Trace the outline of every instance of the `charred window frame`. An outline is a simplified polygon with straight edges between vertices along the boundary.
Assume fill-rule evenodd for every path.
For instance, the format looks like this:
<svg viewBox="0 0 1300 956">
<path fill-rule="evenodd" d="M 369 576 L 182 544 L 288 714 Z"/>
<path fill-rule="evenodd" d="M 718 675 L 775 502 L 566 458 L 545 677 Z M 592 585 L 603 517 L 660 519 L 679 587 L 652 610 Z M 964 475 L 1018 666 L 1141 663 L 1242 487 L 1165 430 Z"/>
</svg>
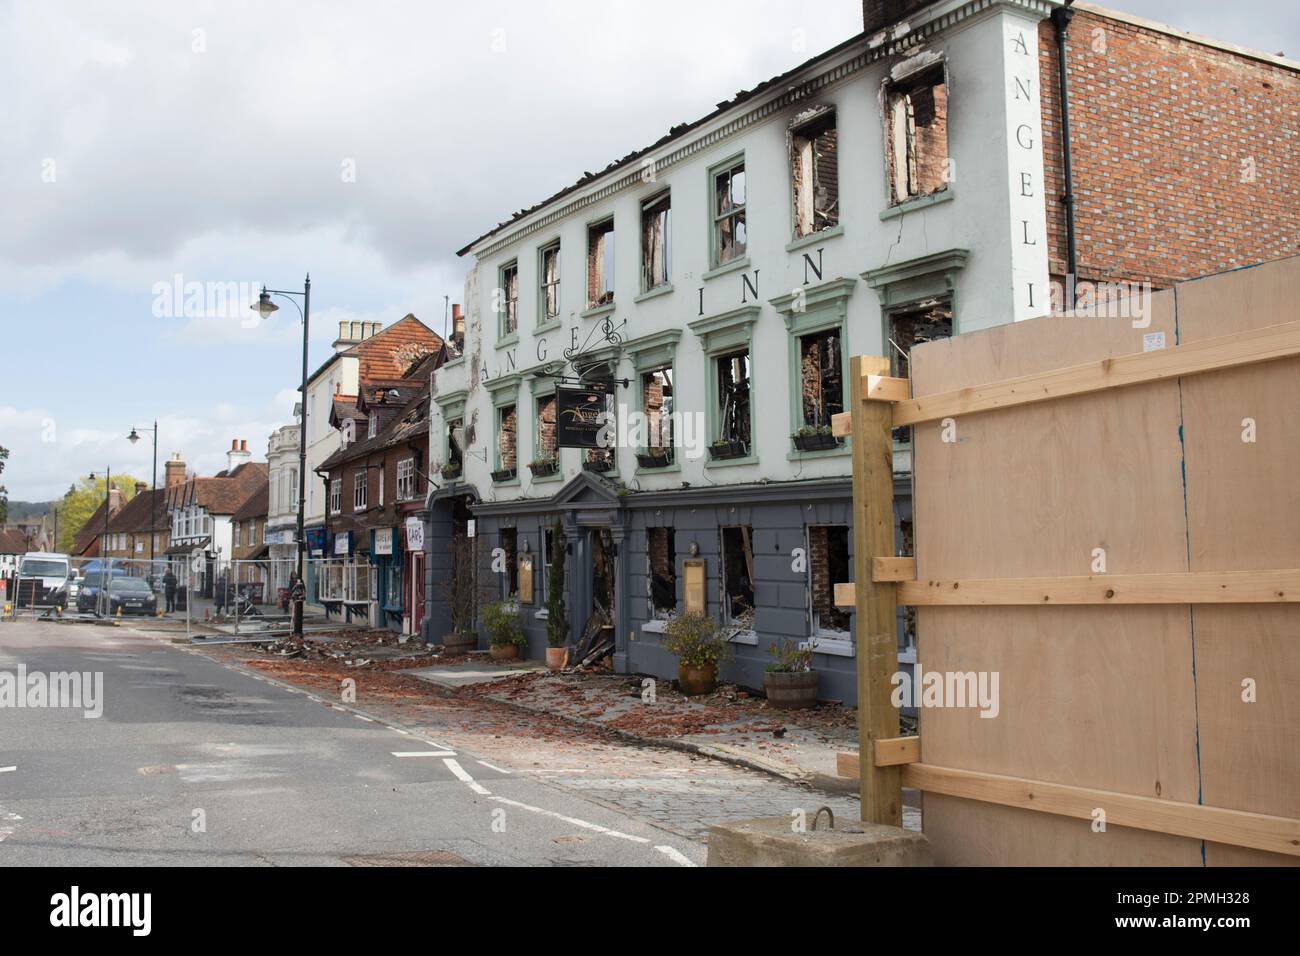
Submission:
<svg viewBox="0 0 1300 956">
<path fill-rule="evenodd" d="M 721 603 L 724 622 L 751 631 L 754 623 L 754 559 L 752 526 L 725 526 L 720 529 Z"/>
<path fill-rule="evenodd" d="M 948 90 L 944 64 L 940 63 L 888 84 L 885 91 L 887 164 L 891 206 L 948 190 L 949 138 L 947 128 L 948 112 Z"/>
<path fill-rule="evenodd" d="M 711 246 L 711 263 L 714 268 L 735 260 L 743 259 L 747 254 L 746 168 L 743 154 L 710 171 Z"/>
<path fill-rule="evenodd" d="M 613 216 L 587 226 L 587 311 L 606 308 L 613 305 L 615 298 L 614 270 L 615 266 L 615 234 Z"/>
<path fill-rule="evenodd" d="M 499 542 L 504 554 L 505 570 L 501 575 L 501 598 L 510 599 L 517 595 L 519 590 L 518 565 L 518 539 L 517 528 L 502 528 L 499 532 Z"/>
<path fill-rule="evenodd" d="M 641 399 L 641 409 L 647 433 L 646 454 L 663 455 L 670 466 L 675 460 L 674 407 L 674 367 L 670 364 L 644 372 L 640 377 Z"/>
<path fill-rule="evenodd" d="M 675 529 L 671 527 L 654 527 L 647 529 L 647 564 L 651 617 L 655 619 L 665 619 L 672 616 L 677 610 Z"/>
<path fill-rule="evenodd" d="M 517 470 L 518 461 L 517 434 L 517 421 L 518 405 L 512 402 L 497 407 L 497 425 L 496 462 L 498 470 Z"/>
<path fill-rule="evenodd" d="M 840 211 L 838 189 L 838 135 L 836 110 L 832 107 L 819 107 L 811 117 L 805 114 L 797 118 L 788 132 L 794 229 L 794 237 L 798 239 L 835 227 L 839 224 Z"/>
<path fill-rule="evenodd" d="M 744 442 L 749 450 L 753 451 L 752 438 L 753 413 L 752 398 L 752 362 L 750 349 L 746 347 L 717 356 L 713 359 L 716 377 L 717 429 L 715 440 L 729 442 Z"/>
<path fill-rule="evenodd" d="M 850 581 L 851 567 L 849 556 L 849 527 L 845 525 L 814 525 L 808 527 L 808 576 L 809 606 L 812 635 L 844 640 L 850 636 L 850 620 L 849 611 L 836 606 L 834 598 L 834 584 Z"/>
<path fill-rule="evenodd" d="M 463 468 L 463 456 L 462 449 L 456 437 L 457 430 L 461 432 L 461 440 L 464 440 L 463 430 L 464 426 L 462 417 L 448 420 L 446 427 L 446 463 L 456 468 Z"/>
<path fill-rule="evenodd" d="M 548 394 L 535 396 L 535 449 L 534 458 L 539 461 L 558 460 L 559 455 L 558 436 L 556 424 L 556 395 L 553 391 Z"/>
<path fill-rule="evenodd" d="M 498 341 L 508 340 L 517 335 L 518 327 L 519 271 L 517 260 L 513 260 L 500 268 L 498 293 L 499 297 L 498 309 L 499 315 Z"/>
<path fill-rule="evenodd" d="M 830 427 L 832 416 L 845 411 L 844 388 L 843 344 L 841 327 L 837 326 L 798 337 L 799 369 L 801 428 L 825 429 Z"/>
<path fill-rule="evenodd" d="M 538 288 L 539 292 L 539 311 L 538 322 L 539 326 L 546 326 L 559 321 L 560 311 L 560 261 L 561 243 L 557 240 L 540 249 L 538 258 L 539 270 Z"/>
<path fill-rule="evenodd" d="M 671 193 L 666 191 L 642 203 L 641 214 L 641 245 L 642 263 L 641 292 L 648 292 L 669 285 L 671 273 Z"/>
<path fill-rule="evenodd" d="M 953 300 L 950 294 L 920 300 L 887 310 L 888 334 L 891 376 L 901 378 L 910 378 L 910 351 L 916 344 L 953 337 Z M 895 429 L 893 435 L 896 446 L 911 448 L 911 426 L 903 426 Z"/>
</svg>

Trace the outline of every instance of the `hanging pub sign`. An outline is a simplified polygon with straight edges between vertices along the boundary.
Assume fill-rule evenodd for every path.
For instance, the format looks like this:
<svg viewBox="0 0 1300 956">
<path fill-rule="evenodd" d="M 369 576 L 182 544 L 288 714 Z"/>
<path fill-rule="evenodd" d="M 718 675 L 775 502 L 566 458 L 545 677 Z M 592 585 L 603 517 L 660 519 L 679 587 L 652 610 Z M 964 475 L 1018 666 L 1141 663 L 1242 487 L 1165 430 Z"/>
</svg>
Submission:
<svg viewBox="0 0 1300 956">
<path fill-rule="evenodd" d="M 556 424 L 557 442 L 560 447 L 585 448 L 602 448 L 612 444 L 612 435 L 609 426 L 613 421 L 613 394 L 607 386 L 598 384 L 584 388 L 558 388 L 556 395 Z"/>
</svg>

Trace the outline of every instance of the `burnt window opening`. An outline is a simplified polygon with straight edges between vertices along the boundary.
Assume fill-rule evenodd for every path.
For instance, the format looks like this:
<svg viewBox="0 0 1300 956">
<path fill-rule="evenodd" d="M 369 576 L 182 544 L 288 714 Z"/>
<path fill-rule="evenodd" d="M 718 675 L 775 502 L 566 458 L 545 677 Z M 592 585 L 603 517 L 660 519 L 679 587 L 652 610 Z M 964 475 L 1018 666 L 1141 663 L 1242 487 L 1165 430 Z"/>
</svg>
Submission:
<svg viewBox="0 0 1300 956">
<path fill-rule="evenodd" d="M 675 530 L 671 527 L 659 527 L 647 529 L 647 541 L 650 591 L 653 616 L 657 618 L 667 618 L 675 612 L 677 604 L 676 593 L 676 571 Z"/>
<path fill-rule="evenodd" d="M 726 622 L 748 629 L 752 628 L 754 621 L 754 561 L 752 545 L 752 530 L 750 526 L 734 526 L 721 528 L 722 581 L 723 595 L 722 606 Z"/>
<path fill-rule="evenodd" d="M 803 237 L 839 225 L 839 209 L 837 155 L 838 135 L 835 111 L 831 108 L 792 128 L 790 137 L 792 188 L 796 237 Z"/>
<path fill-rule="evenodd" d="M 463 457 L 461 442 L 464 438 L 463 433 L 463 420 L 458 418 L 447 422 L 447 436 L 448 464 L 457 470 L 463 466 Z"/>
<path fill-rule="evenodd" d="M 667 284 L 670 276 L 670 248 L 671 200 L 669 192 L 643 203 L 641 219 L 642 251 L 642 291 L 648 291 Z"/>
<path fill-rule="evenodd" d="M 537 443 L 535 457 L 539 462 L 554 461 L 558 456 L 558 437 L 556 425 L 556 397 L 551 395 L 537 399 L 536 408 L 537 434 Z"/>
<path fill-rule="evenodd" d="M 832 416 L 844 411 L 844 386 L 840 331 L 832 329 L 799 337 L 800 360 L 802 425 L 817 428 L 830 426 Z"/>
<path fill-rule="evenodd" d="M 846 636 L 849 630 L 849 611 L 835 606 L 834 587 L 836 583 L 844 583 L 850 581 L 849 544 L 849 527 L 842 525 L 808 527 L 808 561 L 810 602 L 814 634 L 827 634 L 837 637 Z"/>
<path fill-rule="evenodd" d="M 540 286 L 541 320 L 543 323 L 559 318 L 559 289 L 560 279 L 559 266 L 560 244 L 556 242 L 542 250 L 540 268 Z"/>
<path fill-rule="evenodd" d="M 614 222 L 612 218 L 589 227 L 587 250 L 588 276 L 587 307 L 592 308 L 612 303 L 614 299 Z"/>
<path fill-rule="evenodd" d="M 513 528 L 503 528 L 500 532 L 500 547 L 504 553 L 505 571 L 502 575 L 503 587 L 503 597 L 510 598 L 518 594 L 518 545 L 517 530 Z"/>
<path fill-rule="evenodd" d="M 512 263 L 502 268 L 501 279 L 501 311 L 502 315 L 501 324 L 501 335 L 504 337 L 515 333 L 518 327 L 518 268 L 517 263 Z"/>
<path fill-rule="evenodd" d="M 501 470 L 512 470 L 517 468 L 517 405 L 511 404 L 500 408 L 498 412 L 498 454 L 499 466 Z"/>
<path fill-rule="evenodd" d="M 916 344 L 951 337 L 953 333 L 953 313 L 951 296 L 923 300 L 888 312 L 888 328 L 891 377 L 910 378 L 910 351 Z M 903 426 L 893 430 L 893 437 L 896 442 L 910 444 L 911 426 Z"/>
<path fill-rule="evenodd" d="M 745 166 L 743 160 L 713 174 L 713 195 L 714 265 L 717 266 L 745 256 L 747 247 Z"/>
<path fill-rule="evenodd" d="M 671 463 L 673 453 L 674 440 L 673 425 L 673 369 L 671 365 L 642 374 L 642 397 L 646 428 L 646 451 L 665 454 Z"/>
<path fill-rule="evenodd" d="M 946 190 L 948 183 L 948 137 L 947 133 L 948 101 L 943 66 L 939 65 L 891 85 L 887 90 L 888 162 L 892 204 Z"/>
<path fill-rule="evenodd" d="M 749 350 L 744 349 L 716 358 L 719 419 L 718 441 L 750 443 L 752 415 L 750 387 L 751 383 L 751 363 Z"/>
<path fill-rule="evenodd" d="M 903 631 L 902 642 L 904 650 L 915 650 L 917 638 L 917 610 L 915 606 L 908 605 L 903 607 Z M 901 541 L 899 556 L 915 557 L 913 520 L 899 520 L 899 534 Z"/>
</svg>

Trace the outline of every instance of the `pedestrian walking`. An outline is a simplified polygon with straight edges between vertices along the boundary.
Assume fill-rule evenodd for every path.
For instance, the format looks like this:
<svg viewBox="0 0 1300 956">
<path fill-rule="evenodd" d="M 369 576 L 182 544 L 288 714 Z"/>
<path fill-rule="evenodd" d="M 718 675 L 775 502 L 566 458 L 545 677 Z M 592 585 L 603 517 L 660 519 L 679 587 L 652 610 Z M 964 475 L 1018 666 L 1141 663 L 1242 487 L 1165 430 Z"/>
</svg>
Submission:
<svg viewBox="0 0 1300 956">
<path fill-rule="evenodd" d="M 218 616 L 223 614 L 227 602 L 228 584 L 227 578 L 225 572 L 222 572 L 216 583 L 215 602 L 215 612 Z"/>
<path fill-rule="evenodd" d="M 165 599 L 166 613 L 173 613 L 176 609 L 177 578 L 171 567 L 169 566 L 163 578 L 163 583 L 165 595 Z"/>
</svg>

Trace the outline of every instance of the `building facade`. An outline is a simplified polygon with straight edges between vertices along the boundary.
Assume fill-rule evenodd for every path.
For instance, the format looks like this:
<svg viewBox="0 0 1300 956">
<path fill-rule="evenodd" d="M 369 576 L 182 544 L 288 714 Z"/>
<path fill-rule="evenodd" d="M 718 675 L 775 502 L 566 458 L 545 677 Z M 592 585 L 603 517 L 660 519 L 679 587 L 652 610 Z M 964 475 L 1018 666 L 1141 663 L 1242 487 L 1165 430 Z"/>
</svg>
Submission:
<svg viewBox="0 0 1300 956">
<path fill-rule="evenodd" d="M 280 427 L 269 437 L 267 454 L 268 468 L 268 511 L 266 521 L 266 540 L 270 570 L 268 600 L 275 598 L 281 589 L 288 589 L 290 575 L 297 567 L 297 516 L 298 508 L 301 424 L 293 424 Z"/>
</svg>

